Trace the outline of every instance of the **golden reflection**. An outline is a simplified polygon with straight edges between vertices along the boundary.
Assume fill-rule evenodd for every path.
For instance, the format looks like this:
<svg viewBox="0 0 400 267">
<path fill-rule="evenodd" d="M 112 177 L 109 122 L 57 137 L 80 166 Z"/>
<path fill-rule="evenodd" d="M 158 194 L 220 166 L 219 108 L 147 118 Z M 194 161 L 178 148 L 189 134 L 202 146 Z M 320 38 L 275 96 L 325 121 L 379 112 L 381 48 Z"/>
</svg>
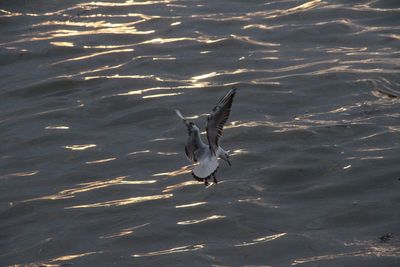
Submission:
<svg viewBox="0 0 400 267">
<path fill-rule="evenodd" d="M 169 7 L 176 7 L 183 8 L 187 8 L 187 5 L 179 4 L 167 4 L 164 6 Z"/>
<path fill-rule="evenodd" d="M 213 77 L 217 76 L 217 72 L 213 72 L 209 73 L 196 76 L 193 76 L 191 79 L 195 81 L 197 81 Z"/>
<path fill-rule="evenodd" d="M 0 9 L 0 12 L 5 13 L 0 15 L 3 17 L 8 17 L 21 16 L 24 14 L 22 13 L 12 12 L 2 9 Z"/>
<path fill-rule="evenodd" d="M 237 40 L 244 41 L 251 44 L 268 47 L 276 47 L 281 45 L 277 43 L 273 43 L 258 41 L 253 39 L 248 36 L 239 36 L 232 34 L 231 33 L 231 37 Z"/>
<path fill-rule="evenodd" d="M 152 60 L 155 61 L 165 61 L 176 60 L 176 59 L 175 57 L 171 57 L 165 56 L 167 57 L 153 57 Z"/>
<path fill-rule="evenodd" d="M 390 132 L 400 132 L 400 127 L 394 126 L 390 126 L 388 127 L 389 131 Z"/>
<path fill-rule="evenodd" d="M 152 195 L 148 196 L 136 197 L 129 198 L 116 200 L 101 202 L 91 204 L 79 205 L 67 207 L 64 209 L 70 209 L 89 208 L 110 207 L 114 207 L 127 205 L 134 204 L 151 201 L 155 200 L 166 199 L 167 199 L 173 196 L 173 194 L 164 194 L 162 195 Z"/>
<path fill-rule="evenodd" d="M 352 167 L 351 163 L 350 165 L 348 165 L 342 168 L 344 169 L 348 169 Z"/>
<path fill-rule="evenodd" d="M 87 45 L 83 46 L 83 48 L 88 49 L 113 49 L 120 48 L 129 47 L 133 46 L 130 44 L 126 44 L 128 45 L 95 45 L 91 46 Z"/>
<path fill-rule="evenodd" d="M 185 41 L 196 41 L 196 38 L 182 37 L 178 38 L 157 38 L 149 40 L 139 43 L 140 44 L 162 44 L 174 42 Z"/>
<path fill-rule="evenodd" d="M 33 176 L 39 173 L 39 171 L 37 170 L 34 171 L 22 172 L 13 173 L 2 176 L 0 176 L 0 179 L 5 179 L 11 177 L 22 177 Z"/>
<path fill-rule="evenodd" d="M 197 41 L 202 42 L 207 44 L 211 44 L 219 42 L 226 40 L 227 40 L 227 38 L 211 39 L 205 37 L 201 37 L 197 39 Z"/>
<path fill-rule="evenodd" d="M 192 165 L 186 165 L 177 170 L 168 172 L 160 173 L 153 174 L 152 176 L 168 176 L 173 177 L 189 173 L 191 172 Z"/>
<path fill-rule="evenodd" d="M 173 185 L 165 187 L 165 189 L 161 192 L 165 193 L 170 192 L 183 187 L 193 185 L 198 185 L 199 183 L 199 182 L 192 180 L 183 182 Z"/>
<path fill-rule="evenodd" d="M 368 49 L 368 47 L 333 47 L 326 49 L 327 54 L 328 53 L 343 53 L 354 52 L 358 52 L 367 51 Z"/>
<path fill-rule="evenodd" d="M 52 259 L 50 262 L 64 261 L 71 260 L 82 257 L 94 254 L 100 253 L 102 252 L 89 252 L 80 254 L 67 255 Z M 47 264 L 46 266 L 48 266 Z"/>
<path fill-rule="evenodd" d="M 189 16 L 192 18 L 200 18 L 201 20 L 208 21 L 206 20 L 215 21 L 247 21 L 251 19 L 243 16 L 232 16 L 232 14 L 229 14 L 229 16 L 223 17 L 221 13 L 212 13 L 210 14 L 205 14 L 197 15 L 197 14 Z"/>
<path fill-rule="evenodd" d="M 169 25 L 171 26 L 176 26 L 181 24 L 181 22 L 174 22 Z"/>
<path fill-rule="evenodd" d="M 182 208 L 193 207 L 203 205 L 209 203 L 207 202 L 197 202 L 195 203 L 180 205 L 175 206 L 175 208 Z"/>
<path fill-rule="evenodd" d="M 191 78 L 190 82 L 195 83 L 196 83 L 199 81 L 204 80 L 210 78 L 216 77 L 224 75 L 232 75 L 244 73 L 253 71 L 254 70 L 244 69 L 238 69 L 231 71 L 213 72 L 200 75 L 191 77 Z"/>
<path fill-rule="evenodd" d="M 98 237 L 101 239 L 105 239 L 119 237 L 129 235 L 133 233 L 134 231 L 135 230 L 146 226 L 150 224 L 151 223 L 144 223 L 146 224 L 139 225 L 134 227 L 126 228 L 121 231 L 118 233 L 102 236 Z"/>
<path fill-rule="evenodd" d="M 177 222 L 178 225 L 188 225 L 195 224 L 207 221 L 219 219 L 226 218 L 226 216 L 222 215 L 214 215 L 201 219 L 196 220 L 192 220 Z"/>
<path fill-rule="evenodd" d="M 248 24 L 250 25 L 243 26 L 242 29 L 256 28 L 259 29 L 267 30 L 271 30 L 279 28 L 284 27 L 284 25 L 278 25 L 270 26 L 263 24 Z"/>
<path fill-rule="evenodd" d="M 254 245 L 261 243 L 268 242 L 276 239 L 286 235 L 288 233 L 281 233 L 279 234 L 278 234 L 262 237 L 255 239 L 254 239 L 250 242 L 244 242 L 240 244 L 234 245 L 234 246 L 238 247 Z"/>
<path fill-rule="evenodd" d="M 148 153 L 151 151 L 149 150 L 143 150 L 141 151 L 136 151 L 128 153 L 127 155 L 134 155 L 139 154 Z"/>
<path fill-rule="evenodd" d="M 206 246 L 203 244 L 198 244 L 194 245 L 190 245 L 173 248 L 165 250 L 158 251 L 140 254 L 135 254 L 131 256 L 135 257 L 139 257 L 156 256 L 168 254 L 179 253 L 184 252 L 195 251 L 203 248 Z"/>
<path fill-rule="evenodd" d="M 74 47 L 74 44 L 71 42 L 51 42 L 49 43 L 55 46 L 66 47 Z"/>
<path fill-rule="evenodd" d="M 231 156 L 246 154 L 247 154 L 251 153 L 247 150 L 243 149 L 238 149 L 234 150 L 231 154 Z"/>
<path fill-rule="evenodd" d="M 64 60 L 59 61 L 52 64 L 53 65 L 59 64 L 67 62 L 74 61 L 82 60 L 99 56 L 109 54 L 120 53 L 131 52 L 135 50 L 133 49 L 115 49 L 117 50 L 112 50 L 100 52 L 95 53 L 79 57 L 72 58 Z"/>
<path fill-rule="evenodd" d="M 142 94 L 142 90 L 135 90 L 133 91 L 128 91 L 130 92 L 116 94 L 116 96 L 128 96 L 133 95 Z"/>
<path fill-rule="evenodd" d="M 45 129 L 48 130 L 66 130 L 70 129 L 69 126 L 59 125 L 57 126 L 46 126 Z"/>
<path fill-rule="evenodd" d="M 264 121 L 251 121 L 245 122 L 239 121 L 235 121 L 230 124 L 232 125 L 227 125 L 223 128 L 227 129 L 243 127 L 250 127 L 267 126 L 271 126 L 271 127 L 275 125 L 275 126 L 277 125 L 272 122 Z"/>
<path fill-rule="evenodd" d="M 325 3 L 321 0 L 312 0 L 305 3 L 295 7 L 288 9 L 282 13 L 286 14 L 295 13 L 301 11 L 306 11 L 312 9 L 321 5 Z"/>
<path fill-rule="evenodd" d="M 78 73 L 67 75 L 66 74 L 62 75 L 56 77 L 56 79 L 63 78 L 73 78 L 77 76 L 80 76 L 85 74 L 99 72 L 107 70 L 116 69 L 126 65 L 126 63 L 122 63 L 122 64 L 115 65 L 113 66 L 107 65 L 92 69 L 85 70 Z"/>
<path fill-rule="evenodd" d="M 62 146 L 65 148 L 71 150 L 77 151 L 84 150 L 98 146 L 95 144 L 83 144 L 81 145 L 76 145 Z"/>
<path fill-rule="evenodd" d="M 151 15 L 147 15 L 138 13 L 116 14 L 94 14 L 84 15 L 85 12 L 98 9 L 100 7 L 130 6 L 140 6 L 158 4 L 168 4 L 174 1 L 160 1 L 143 1 L 139 2 L 133 1 L 126 1 L 121 3 L 109 2 L 94 2 L 81 3 L 74 6 L 63 9 L 57 10 L 53 12 L 37 13 L 27 13 L 11 12 L 0 8 L 0 12 L 5 13 L 0 15 L 4 17 L 25 16 L 30 16 L 34 17 L 45 16 L 56 16 L 60 15 L 62 16 L 66 16 L 65 12 L 77 10 L 80 11 L 77 15 L 81 18 L 106 17 L 139 17 L 147 20 L 153 18 L 158 18 L 161 16 Z"/>
<path fill-rule="evenodd" d="M 124 96 L 133 95 L 142 94 L 146 92 L 149 92 L 157 90 L 168 90 L 168 91 L 172 89 L 171 87 L 150 87 L 152 88 L 148 88 L 139 90 L 135 90 L 129 91 L 125 93 L 120 93 L 113 95 L 116 96 Z M 152 78 L 155 76 L 151 76 Z M 179 88 L 175 88 L 173 89 L 177 89 Z"/>
<path fill-rule="evenodd" d="M 150 34 L 155 32 L 154 30 L 146 31 L 137 31 L 135 27 L 121 27 L 117 28 L 102 28 L 95 30 L 89 30 L 85 31 L 79 30 L 56 30 L 42 33 L 38 35 L 39 37 L 24 38 L 9 43 L 19 43 L 33 41 L 37 41 L 52 40 L 57 38 L 61 38 L 81 36 L 85 36 L 107 34 L 115 34 L 138 35 L 145 35 Z"/>
<path fill-rule="evenodd" d="M 137 17 L 141 18 L 140 22 L 147 21 L 153 19 L 157 19 L 162 17 L 155 15 L 149 15 L 138 13 L 119 14 L 102 14 L 96 13 L 98 14 L 82 15 L 81 14 L 80 18 L 128 18 L 126 17 L 130 18 Z M 139 22 L 138 20 L 136 23 Z"/>
<path fill-rule="evenodd" d="M 153 75 L 122 75 L 117 74 L 113 75 L 106 75 L 92 76 L 88 76 L 84 77 L 84 80 L 101 79 L 99 78 L 112 79 L 154 79 L 158 81 L 164 81 L 160 78 L 156 77 Z"/>
<path fill-rule="evenodd" d="M 260 59 L 265 60 L 278 60 L 279 58 L 280 57 L 275 57 L 269 56 L 271 57 L 263 57 Z"/>
<path fill-rule="evenodd" d="M 126 28 L 133 25 L 138 23 L 139 22 L 137 21 L 128 23 L 112 23 L 104 21 L 96 21 L 92 22 L 86 21 L 79 22 L 75 21 L 64 21 L 50 20 L 52 21 L 47 21 L 37 24 L 32 25 L 32 27 L 47 26 L 61 26 L 59 25 L 66 26 L 84 27 L 87 28 L 121 28 L 125 27 Z M 142 22 L 142 20 L 139 21 L 140 22 Z"/>
<path fill-rule="evenodd" d="M 108 162 L 116 160 L 118 158 L 113 157 L 111 158 L 109 158 L 98 160 L 85 162 L 85 164 L 95 164 Z"/>
<path fill-rule="evenodd" d="M 98 252 L 89 252 L 78 254 L 74 254 L 61 256 L 44 262 L 33 263 L 27 264 L 29 265 L 23 264 L 11 265 L 14 267 L 26 267 L 30 266 L 34 267 L 38 266 L 49 267 L 57 267 L 66 265 L 70 265 L 67 263 L 58 263 L 61 262 L 68 261 L 87 256 L 96 254 L 100 254 L 104 252 L 101 251 L 96 251 Z"/>
<path fill-rule="evenodd" d="M 157 182 L 157 180 L 127 180 L 128 176 L 120 176 L 122 177 L 117 177 L 113 179 L 96 181 L 93 182 L 77 184 L 79 186 L 75 188 L 67 189 L 63 190 L 55 194 L 36 198 L 25 200 L 22 202 L 26 202 L 40 200 L 54 200 L 71 198 L 75 197 L 75 194 L 82 193 L 90 191 L 108 187 L 118 185 L 127 185 L 125 184 L 134 185 L 139 185 L 152 184 Z"/>
<path fill-rule="evenodd" d="M 389 34 L 387 35 L 383 35 L 381 36 L 389 37 L 398 41 L 400 41 L 400 34 Z"/>
<path fill-rule="evenodd" d="M 160 94 L 150 95 L 144 96 L 141 98 L 145 99 L 152 98 L 157 98 L 170 96 L 174 96 L 184 94 L 181 92 L 177 92 L 179 93 L 172 93 Z"/>
<path fill-rule="evenodd" d="M 9 176 L 13 176 L 22 177 L 28 176 L 32 176 L 37 174 L 38 173 L 40 172 L 38 171 L 34 171 L 30 172 L 24 172 L 14 173 Z"/>
<path fill-rule="evenodd" d="M 143 1 L 139 1 L 127 0 L 124 2 L 117 2 L 119 3 L 113 2 L 96 2 L 96 1 L 78 4 L 77 6 L 82 8 L 99 7 L 112 7 L 131 6 L 152 5 L 159 4 L 166 4 L 171 3 L 176 1 L 174 0 L 163 0 Z"/>
<path fill-rule="evenodd" d="M 343 107 L 337 109 L 327 112 L 328 113 L 341 113 L 349 110 L 347 109 L 349 108 Z"/>
<path fill-rule="evenodd" d="M 156 91 L 161 90 L 165 90 L 169 91 L 174 90 L 187 89 L 198 88 L 207 87 L 207 83 L 196 83 L 194 84 L 186 85 L 182 86 L 168 87 L 152 87 L 144 89 L 137 90 L 133 90 L 123 93 L 113 94 L 108 96 L 104 96 L 104 97 L 115 96 L 122 96 L 137 95 L 142 94 L 146 92 Z M 112 76 L 114 77 L 108 76 L 97 76 L 95 77 L 89 77 L 92 78 L 131 78 L 133 77 L 131 76 L 128 77 L 124 76 L 116 76 L 118 77 Z M 136 76 L 132 78 L 136 78 L 151 78 L 160 81 L 165 81 L 160 78 L 150 75 L 148 76 Z M 88 77 L 84 78 L 88 80 Z M 192 81 L 187 81 L 190 82 L 194 82 Z M 195 118 L 195 115 L 194 117 L 191 118 Z"/>
</svg>

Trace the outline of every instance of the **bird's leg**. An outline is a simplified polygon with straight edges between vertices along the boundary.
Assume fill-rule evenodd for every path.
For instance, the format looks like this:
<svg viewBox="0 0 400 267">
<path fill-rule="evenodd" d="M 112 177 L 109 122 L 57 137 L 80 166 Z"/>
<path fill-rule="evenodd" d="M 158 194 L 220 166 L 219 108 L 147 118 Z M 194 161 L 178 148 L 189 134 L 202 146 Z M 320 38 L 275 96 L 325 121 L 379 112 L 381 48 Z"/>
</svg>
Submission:
<svg viewBox="0 0 400 267">
<path fill-rule="evenodd" d="M 216 185 L 218 183 L 217 179 L 214 173 L 213 176 L 213 181 Z"/>
<path fill-rule="evenodd" d="M 204 185 L 207 186 L 209 185 L 208 179 L 206 178 L 204 178 Z"/>
</svg>

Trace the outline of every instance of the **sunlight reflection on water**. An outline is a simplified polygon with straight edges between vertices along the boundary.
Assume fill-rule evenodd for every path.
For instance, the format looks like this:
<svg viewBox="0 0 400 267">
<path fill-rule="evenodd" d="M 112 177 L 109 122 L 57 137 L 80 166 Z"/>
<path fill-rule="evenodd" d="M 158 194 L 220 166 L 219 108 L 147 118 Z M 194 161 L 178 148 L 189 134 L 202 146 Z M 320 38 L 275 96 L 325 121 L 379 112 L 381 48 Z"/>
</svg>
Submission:
<svg viewBox="0 0 400 267">
<path fill-rule="evenodd" d="M 163 265 L 174 262 L 177 252 L 181 265 L 220 266 L 270 264 L 274 266 L 335 264 L 367 266 L 383 265 L 399 258 L 398 241 L 398 225 L 394 211 L 398 210 L 398 172 L 400 83 L 399 78 L 399 8 L 394 1 L 375 0 L 371 1 L 219 1 L 152 0 L 92 1 L 3 1 L 0 5 L 0 18 L 3 30 L 0 43 L 2 88 L 1 151 L 0 197 L 4 205 L 0 205 L 1 228 L 7 229 L 0 237 L 5 253 L 0 254 L 0 261 L 7 266 L 48 266 L 149 265 Z M 222 168 L 217 172 L 222 182 L 206 188 L 190 175 L 193 165 L 188 165 L 184 155 L 185 129 L 173 112 L 176 107 L 185 110 L 203 131 L 203 124 L 220 94 L 232 86 L 239 89 L 221 144 L 234 156 L 233 168 Z M 361 237 L 391 230 L 396 236 L 385 244 L 376 240 L 358 241 Z M 277 246 L 286 248 L 285 253 L 276 253 Z M 321 206 L 321 199 L 330 204 Z"/>
<path fill-rule="evenodd" d="M 110 207 L 121 206 L 135 204 L 150 201 L 163 199 L 167 199 L 173 196 L 173 194 L 164 194 L 162 195 L 153 195 L 149 196 L 135 197 L 123 199 L 109 201 L 101 202 L 90 204 L 79 205 L 67 207 L 64 209 L 72 209 L 89 208 Z"/>
</svg>

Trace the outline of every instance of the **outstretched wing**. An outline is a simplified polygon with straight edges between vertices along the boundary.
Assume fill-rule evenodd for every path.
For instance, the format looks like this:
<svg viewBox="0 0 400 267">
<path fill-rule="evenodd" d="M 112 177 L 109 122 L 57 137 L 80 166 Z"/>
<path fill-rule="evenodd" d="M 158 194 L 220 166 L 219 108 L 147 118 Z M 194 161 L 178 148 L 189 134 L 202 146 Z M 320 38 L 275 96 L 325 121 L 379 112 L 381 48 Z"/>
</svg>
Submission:
<svg viewBox="0 0 400 267">
<path fill-rule="evenodd" d="M 200 148 L 204 147 L 205 145 L 204 144 L 199 137 L 198 133 L 198 129 L 193 122 L 188 122 L 185 117 L 181 114 L 179 110 L 175 110 L 176 114 L 182 119 L 187 128 L 188 134 L 188 138 L 185 147 L 185 153 L 189 159 L 195 162 L 197 162 L 197 154 Z"/>
<path fill-rule="evenodd" d="M 236 91 L 236 88 L 232 88 L 223 98 L 222 97 L 213 109 L 212 113 L 208 116 L 206 129 L 208 142 L 210 148 L 213 152 L 215 154 L 218 148 L 219 144 L 218 145 L 219 139 L 222 135 L 223 127 L 229 117 L 230 111 Z"/>
</svg>

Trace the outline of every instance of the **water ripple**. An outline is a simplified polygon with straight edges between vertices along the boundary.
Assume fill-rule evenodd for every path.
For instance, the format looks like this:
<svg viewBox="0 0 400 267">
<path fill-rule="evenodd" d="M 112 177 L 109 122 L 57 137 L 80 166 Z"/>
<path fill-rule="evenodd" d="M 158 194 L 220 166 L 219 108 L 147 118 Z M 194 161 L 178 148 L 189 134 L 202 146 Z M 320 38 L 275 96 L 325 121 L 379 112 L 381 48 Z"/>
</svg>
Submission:
<svg viewBox="0 0 400 267">
<path fill-rule="evenodd" d="M 2 250 L 0 261 L 5 266 L 73 265 L 80 266 L 99 266 L 164 265 L 178 262 L 182 265 L 217 266 L 245 266 L 265 264 L 279 266 L 320 264 L 367 266 L 397 265 L 398 251 L 399 169 L 398 164 L 400 128 L 399 1 L 375 0 L 340 1 L 336 0 L 196 1 L 178 0 L 76 1 L 0 1 L 1 36 L 0 45 L 0 99 L 0 153 L 0 242 Z M 207 187 L 193 179 L 190 173 L 192 169 L 184 155 L 185 129 L 173 112 L 178 108 L 204 131 L 204 123 L 215 103 L 232 85 L 238 88 L 230 119 L 225 128 L 221 145 L 232 154 L 232 168 L 222 165 L 217 174 L 220 184 Z M 378 236 L 391 236 L 384 242 Z"/>
</svg>

